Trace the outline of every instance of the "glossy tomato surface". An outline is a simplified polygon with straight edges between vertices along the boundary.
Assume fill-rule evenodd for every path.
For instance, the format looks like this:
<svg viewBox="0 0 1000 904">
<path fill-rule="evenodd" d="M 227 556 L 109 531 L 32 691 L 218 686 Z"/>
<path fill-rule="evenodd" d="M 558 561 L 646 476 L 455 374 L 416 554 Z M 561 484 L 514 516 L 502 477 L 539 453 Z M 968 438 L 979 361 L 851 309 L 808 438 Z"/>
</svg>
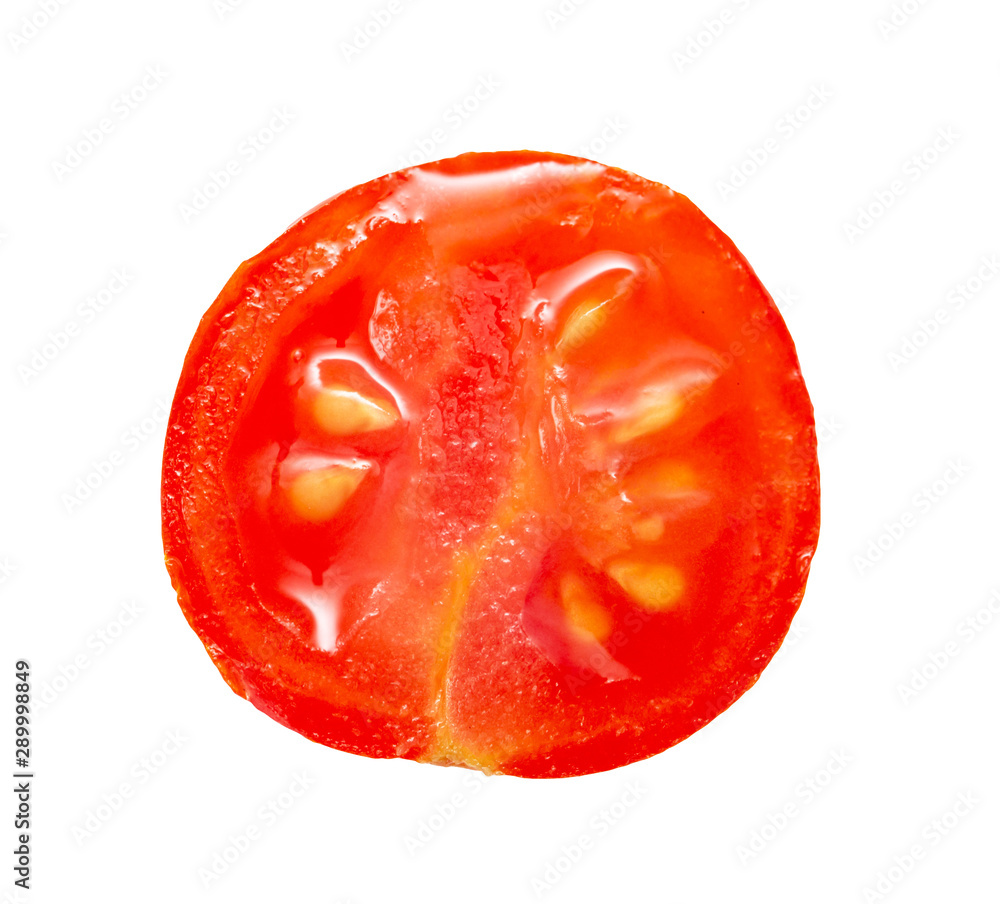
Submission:
<svg viewBox="0 0 1000 904">
<path fill-rule="evenodd" d="M 230 686 L 272 718 L 325 745 L 368 756 L 401 757 L 531 777 L 576 775 L 605 770 L 661 752 L 710 721 L 752 685 L 781 642 L 801 599 L 818 535 L 819 491 L 814 421 L 792 341 L 772 301 L 736 247 L 684 196 L 635 175 L 578 158 L 530 152 L 467 155 L 395 173 L 343 193 L 312 211 L 235 273 L 198 327 L 174 399 L 162 470 L 165 558 L 184 613 Z"/>
</svg>

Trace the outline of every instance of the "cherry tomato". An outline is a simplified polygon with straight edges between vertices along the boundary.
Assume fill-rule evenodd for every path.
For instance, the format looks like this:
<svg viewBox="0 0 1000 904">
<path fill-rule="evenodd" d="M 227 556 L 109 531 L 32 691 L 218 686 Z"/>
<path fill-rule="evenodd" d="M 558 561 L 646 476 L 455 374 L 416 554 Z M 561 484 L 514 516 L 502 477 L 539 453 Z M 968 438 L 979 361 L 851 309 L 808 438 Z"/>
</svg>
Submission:
<svg viewBox="0 0 1000 904">
<path fill-rule="evenodd" d="M 659 184 L 586 160 L 554 154 L 511 152 L 468 155 L 394 173 L 345 192 L 312 211 L 235 273 L 202 321 L 186 359 L 172 408 L 163 467 L 163 529 L 167 565 L 185 615 L 232 689 L 273 718 L 322 744 L 367 756 L 405 758 L 531 777 L 578 775 L 608 769 L 661 752 L 710 721 L 752 685 L 778 647 L 800 602 L 818 536 L 819 488 L 813 412 L 789 333 L 769 296 L 737 248 L 688 199 Z"/>
</svg>

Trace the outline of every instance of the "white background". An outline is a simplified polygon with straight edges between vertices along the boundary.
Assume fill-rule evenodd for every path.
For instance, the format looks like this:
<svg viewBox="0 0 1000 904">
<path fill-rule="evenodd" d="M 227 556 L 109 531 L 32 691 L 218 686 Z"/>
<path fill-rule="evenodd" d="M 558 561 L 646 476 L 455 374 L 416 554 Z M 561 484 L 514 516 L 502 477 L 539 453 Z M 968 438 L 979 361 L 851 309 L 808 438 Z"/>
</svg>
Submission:
<svg viewBox="0 0 1000 904">
<path fill-rule="evenodd" d="M 31 660 L 35 697 L 56 698 L 34 719 L 33 892 L 15 898 L 11 854 L 0 856 L 0 900 L 146 902 L 634 901 L 705 902 L 996 901 L 1000 795 L 996 690 L 1000 673 L 999 577 L 998 277 L 975 289 L 982 260 L 1000 254 L 997 5 L 989 0 L 909 0 L 887 29 L 892 0 L 642 3 L 632 0 L 555 3 L 403 0 L 380 35 L 349 56 L 344 45 L 383 3 L 66 1 L 51 18 L 27 0 L 5 0 L 0 17 L 0 264 L 3 424 L 0 544 L 0 668 L 7 668 L 4 738 L 12 739 L 14 660 Z M 688 195 L 738 243 L 784 310 L 823 429 L 823 536 L 794 635 L 754 689 L 702 732 L 651 761 L 571 781 L 478 780 L 463 770 L 364 759 L 319 747 L 274 724 L 228 690 L 176 606 L 161 559 L 158 487 L 163 425 L 154 420 L 170 397 L 197 322 L 235 267 L 325 197 L 398 167 L 430 139 L 433 156 L 520 147 L 585 154 L 667 184 Z M 207 887 L 200 873 L 252 824 L 261 837 Z M 183 210 L 232 158 L 242 169 L 196 217 Z M 292 120 L 252 161 L 238 151 L 278 110 Z M 67 494 L 115 452 L 118 465 L 84 503 L 68 509 Z M 87 322 L 77 310 L 124 269 L 130 284 Z M 277 817 L 261 817 L 299 773 L 311 786 Z M 499 83 L 471 114 L 445 116 L 484 79 Z M 76 166 L 69 151 L 107 116 L 111 129 Z M 148 67 L 161 73 L 133 110 L 115 100 L 140 85 Z M 14 796 L 0 798 L 3 851 L 12 851 Z M 894 202 L 869 222 L 858 211 L 868 207 L 898 179 Z M 584 834 L 594 842 L 577 862 L 563 859 Z M 754 169 L 753 156 L 765 162 L 737 187 L 732 168 Z M 949 319 L 932 331 L 920 326 L 940 309 Z M 114 812 L 109 804 L 124 782 L 132 793 Z M 639 802 L 612 808 L 632 785 Z M 408 851 L 422 824 L 426 845 Z M 13 773 L 13 745 L 0 762 Z"/>
</svg>

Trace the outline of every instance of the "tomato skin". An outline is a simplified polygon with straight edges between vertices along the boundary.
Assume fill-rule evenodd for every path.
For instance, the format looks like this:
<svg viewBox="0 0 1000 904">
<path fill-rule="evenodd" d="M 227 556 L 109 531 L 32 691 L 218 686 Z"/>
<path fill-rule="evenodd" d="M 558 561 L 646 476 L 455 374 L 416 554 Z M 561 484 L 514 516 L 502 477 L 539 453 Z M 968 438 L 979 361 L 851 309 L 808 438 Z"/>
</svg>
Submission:
<svg viewBox="0 0 1000 904">
<path fill-rule="evenodd" d="M 275 509 L 254 508 L 246 464 L 257 435 L 248 409 L 285 391 L 272 382 L 303 330 L 319 330 L 336 345 L 349 342 L 366 305 L 364 260 L 340 252 L 354 240 L 354 223 L 408 185 L 412 169 L 349 190 L 313 210 L 234 274 L 198 327 L 177 387 L 163 456 L 163 534 L 167 566 L 182 609 L 231 688 L 269 716 L 320 743 L 358 754 L 458 764 L 531 778 L 588 774 L 654 755 L 690 735 L 750 688 L 781 643 L 803 594 L 819 527 L 819 484 L 813 416 L 792 342 L 773 303 L 740 252 L 684 197 L 621 171 L 557 154 L 470 154 L 417 169 L 426 181 L 548 167 L 539 185 L 509 187 L 510 207 L 486 211 L 482 236 L 461 231 L 455 219 L 426 215 L 423 229 L 368 222 L 378 254 L 394 265 L 399 286 L 421 284 L 405 267 L 436 241 L 456 297 L 479 298 L 487 281 L 501 285 L 496 323 L 481 319 L 472 301 L 460 318 L 455 348 L 478 368 L 484 350 L 498 374 L 480 402 L 483 439 L 496 453 L 489 466 L 469 455 L 428 483 L 440 504 L 463 509 L 467 535 L 481 537 L 496 514 L 491 502 L 518 491 L 505 454 L 520 426 L 509 419 L 510 405 L 528 404 L 506 373 L 535 374 L 538 355 L 510 353 L 517 317 L 503 306 L 531 291 L 535 274 L 549 271 L 548 249 L 566 242 L 564 221 L 599 248 L 630 245 L 616 267 L 640 254 L 650 263 L 622 304 L 651 291 L 673 298 L 722 298 L 718 305 L 671 308 L 676 326 L 709 342 L 684 350 L 676 360 L 710 360 L 720 379 L 692 396 L 714 406 L 667 438 L 618 432 L 627 448 L 670 458 L 691 447 L 717 470 L 716 510 L 685 509 L 675 548 L 689 557 L 701 609 L 664 614 L 635 610 L 593 562 L 611 556 L 608 530 L 587 528 L 585 516 L 554 508 L 555 530 L 547 530 L 539 513 L 514 508 L 496 542 L 509 553 L 488 558 L 460 594 L 446 576 L 436 584 L 434 537 L 386 548 L 384 556 L 423 576 L 403 608 L 387 597 L 378 634 L 350 636 L 342 657 L 303 640 L 311 620 L 258 591 L 266 571 L 255 548 Z M 407 491 L 407 470 L 422 465 L 411 425 L 370 435 L 356 451 L 377 464 L 378 481 L 360 504 L 355 527 L 276 529 L 292 550 L 322 542 L 358 563 L 366 562 L 363 518 L 371 510 L 374 524 L 422 519 L 429 502 Z M 539 590 L 539 610 L 527 606 L 535 576 L 570 534 L 577 543 L 553 568 L 580 554 L 578 569 L 612 611 L 616 632 L 597 645 L 616 662 L 595 677 L 585 670 L 592 641 L 551 643 L 555 578 Z M 571 349 L 581 366 L 633 367 L 641 338 L 622 334 L 620 350 Z M 437 333 L 393 358 L 399 380 L 428 366 L 418 349 L 444 347 L 450 339 Z M 652 623 L 690 640 L 684 662 L 659 664 Z M 759 432 L 725 418 L 747 398 L 764 400 Z M 737 563 L 733 575 L 695 568 L 710 535 L 711 562 Z M 538 349 L 553 345 L 544 330 L 566 329 L 567 311 L 539 328 Z M 669 242 L 646 249 L 648 231 L 670 223 Z M 608 182 L 614 202 L 594 206 L 587 192 Z M 434 390 L 414 388 L 414 409 L 432 410 Z M 369 564 L 358 564 L 362 594 L 377 592 Z M 724 614 L 701 611 L 716 596 L 738 599 Z M 600 290 L 613 294 L 631 270 L 621 269 Z M 489 495 L 454 489 L 463 476 Z M 625 378 L 612 397 L 635 399 Z M 436 526 L 446 546 L 454 522 Z M 541 413 L 540 436 L 554 437 Z M 461 269 L 472 258 L 486 270 Z M 449 392 L 469 392 L 451 379 Z M 614 420 L 599 428 L 614 436 Z M 308 564 L 315 574 L 330 562 Z"/>
</svg>

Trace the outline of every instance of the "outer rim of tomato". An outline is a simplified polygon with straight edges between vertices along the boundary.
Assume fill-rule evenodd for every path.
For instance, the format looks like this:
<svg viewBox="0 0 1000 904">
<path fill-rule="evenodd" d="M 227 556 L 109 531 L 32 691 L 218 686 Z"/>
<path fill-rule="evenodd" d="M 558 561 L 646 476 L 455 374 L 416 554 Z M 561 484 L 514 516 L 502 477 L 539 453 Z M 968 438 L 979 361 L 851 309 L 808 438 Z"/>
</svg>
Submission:
<svg viewBox="0 0 1000 904">
<path fill-rule="evenodd" d="M 212 458 L 213 421 L 234 417 L 243 398 L 219 398 L 207 390 L 221 349 L 230 355 L 222 365 L 234 367 L 247 348 L 234 342 L 229 326 L 247 311 L 245 291 L 253 280 L 272 281 L 267 290 L 287 293 L 284 306 L 259 312 L 250 335 L 261 332 L 260 352 L 267 347 L 268 322 L 260 327 L 259 318 L 277 320 L 291 299 L 301 299 L 318 280 L 304 287 L 292 268 L 277 266 L 295 257 L 305 233 L 321 224 L 323 236 L 338 232 L 350 218 L 340 215 L 359 202 L 364 208 L 415 169 L 435 168 L 455 172 L 543 161 L 572 164 L 591 163 L 575 156 L 538 152 L 516 151 L 466 154 L 386 175 L 331 197 L 300 218 L 273 242 L 238 268 L 202 318 L 187 353 L 172 404 L 164 451 L 162 478 L 162 528 L 166 564 L 183 613 L 232 690 L 272 718 L 319 743 L 367 756 L 408 758 L 491 769 L 488 765 L 435 752 L 429 740 L 417 737 L 410 747 L 398 742 L 400 734 L 413 733 L 413 724 L 396 721 L 392 713 L 360 712 L 348 700 L 324 698 L 324 672 L 301 659 L 276 624 L 270 633 L 260 628 L 270 617 L 259 608 L 248 574 L 235 583 L 241 590 L 217 599 L 198 563 L 198 551 L 227 542 L 238 550 L 231 526 L 232 512 L 216 505 L 226 497 L 216 474 L 217 497 L 191 500 L 191 479 L 211 480 Z M 639 736 L 632 754 L 622 756 L 613 741 L 616 732 L 635 723 L 609 724 L 607 732 L 504 761 L 498 771 L 525 777 L 588 774 L 651 756 L 684 739 L 734 703 L 755 682 L 780 645 L 801 602 L 819 533 L 819 480 L 813 412 L 792 340 L 780 314 L 750 265 L 731 240 L 705 217 L 713 239 L 763 295 L 776 318 L 774 328 L 787 355 L 784 390 L 786 406 L 800 430 L 793 447 L 799 462 L 792 465 L 797 491 L 785 497 L 784 559 L 769 572 L 780 576 L 771 593 L 772 610 L 725 672 L 732 678 L 678 721 L 674 734 L 650 731 L 647 746 Z M 625 183 L 633 186 L 656 185 L 627 171 L 598 164 Z M 587 767 L 572 767 L 585 751 Z M 213 512 L 214 525 L 207 525 L 205 507 Z M 304 723 L 325 724 L 326 730 L 304 727 Z M 259 355 L 240 364 L 249 368 L 259 360 Z M 234 572 L 242 563 L 230 559 Z M 247 633 L 248 621 L 257 627 Z M 707 685 L 715 677 L 706 672 Z"/>
</svg>

